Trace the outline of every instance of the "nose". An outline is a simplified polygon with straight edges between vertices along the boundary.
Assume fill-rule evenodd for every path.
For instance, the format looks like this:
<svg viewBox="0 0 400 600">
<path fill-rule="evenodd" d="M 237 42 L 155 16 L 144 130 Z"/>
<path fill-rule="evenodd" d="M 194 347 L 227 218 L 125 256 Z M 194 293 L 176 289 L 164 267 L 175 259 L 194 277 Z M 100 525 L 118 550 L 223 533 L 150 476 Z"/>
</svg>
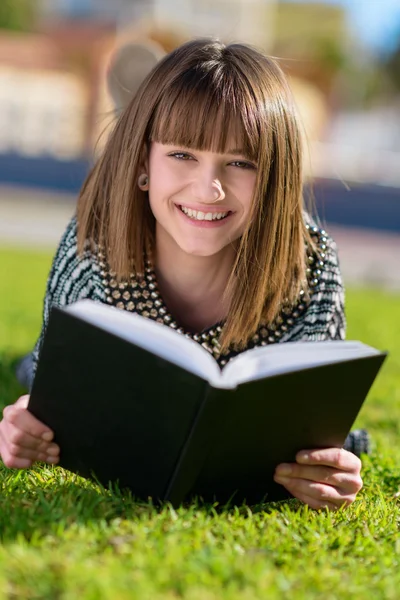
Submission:
<svg viewBox="0 0 400 600">
<path fill-rule="evenodd" d="M 212 203 L 224 200 L 225 198 L 225 193 L 220 179 L 213 173 L 203 171 L 199 172 L 193 184 L 193 196 L 199 201 L 205 203 Z"/>
</svg>

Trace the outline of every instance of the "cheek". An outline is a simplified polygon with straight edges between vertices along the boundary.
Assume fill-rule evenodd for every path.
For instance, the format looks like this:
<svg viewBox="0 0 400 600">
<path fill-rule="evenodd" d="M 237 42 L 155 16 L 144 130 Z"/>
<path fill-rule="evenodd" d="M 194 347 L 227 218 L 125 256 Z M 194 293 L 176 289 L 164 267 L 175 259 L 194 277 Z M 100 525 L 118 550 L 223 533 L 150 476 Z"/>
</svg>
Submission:
<svg viewBox="0 0 400 600">
<path fill-rule="evenodd" d="M 156 168 L 152 168 L 150 175 L 150 182 L 149 195 L 151 198 L 151 203 L 160 204 L 160 202 L 165 201 L 177 191 L 182 185 L 183 181 L 183 177 L 176 173 L 174 169 L 160 161 Z"/>
<path fill-rule="evenodd" d="M 167 170 L 157 167 L 157 169 L 151 169 L 150 173 L 149 192 L 148 191 L 150 206 L 153 212 L 157 211 L 162 205 L 168 195 L 169 190 L 171 185 Z"/>
<path fill-rule="evenodd" d="M 237 192 L 238 190 L 237 196 L 240 200 L 244 211 L 247 215 L 250 211 L 252 206 L 255 189 L 255 178 L 249 178 L 241 181 L 237 187 Z"/>
<path fill-rule="evenodd" d="M 161 211 L 163 203 L 163 198 L 160 194 L 161 190 L 154 186 L 150 188 L 148 198 L 149 196 L 149 200 L 150 208 L 154 216 L 157 218 Z"/>
<path fill-rule="evenodd" d="M 162 220 L 169 215 L 174 207 L 170 200 L 171 196 L 173 196 L 173 188 L 166 179 L 161 176 L 150 185 L 148 197 L 151 211 L 158 221 Z"/>
</svg>

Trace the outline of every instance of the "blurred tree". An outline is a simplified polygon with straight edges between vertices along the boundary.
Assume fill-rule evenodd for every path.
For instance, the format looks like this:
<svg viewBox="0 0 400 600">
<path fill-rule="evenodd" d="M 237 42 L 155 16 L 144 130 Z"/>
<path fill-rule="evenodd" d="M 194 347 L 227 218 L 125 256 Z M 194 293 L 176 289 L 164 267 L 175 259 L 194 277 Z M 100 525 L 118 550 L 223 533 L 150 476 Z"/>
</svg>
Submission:
<svg viewBox="0 0 400 600">
<path fill-rule="evenodd" d="M 283 59 L 285 68 L 290 74 L 309 81 L 323 93 L 327 101 L 331 99 L 332 88 L 338 73 L 346 67 L 350 60 L 349 51 L 349 44 L 350 38 L 346 23 L 344 7 L 335 6 L 321 2 L 295 2 L 286 0 L 277 3 L 275 11 L 275 22 L 273 54 L 279 56 Z"/>
<path fill-rule="evenodd" d="M 0 29 L 5 29 L 17 31 L 31 31 L 35 27 L 38 8 L 37 0 L 0 0 Z"/>
<path fill-rule="evenodd" d="M 389 80 L 389 84 L 392 89 L 396 92 L 400 92 L 400 34 L 394 51 L 390 54 L 386 60 L 384 65 L 387 76 Z"/>
<path fill-rule="evenodd" d="M 350 59 L 348 55 L 348 51 L 340 39 L 336 39 L 328 36 L 325 37 L 316 35 L 314 39 L 309 42 L 310 49 L 316 61 L 320 63 L 325 70 L 326 68 L 329 72 L 334 73 L 343 68 L 348 64 Z"/>
</svg>

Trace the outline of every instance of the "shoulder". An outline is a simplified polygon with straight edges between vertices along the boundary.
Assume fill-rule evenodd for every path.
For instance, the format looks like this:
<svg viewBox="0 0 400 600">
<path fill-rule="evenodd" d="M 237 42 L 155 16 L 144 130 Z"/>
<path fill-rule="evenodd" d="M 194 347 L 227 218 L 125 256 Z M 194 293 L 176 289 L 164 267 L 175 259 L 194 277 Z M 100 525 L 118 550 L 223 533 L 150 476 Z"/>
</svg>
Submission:
<svg viewBox="0 0 400 600">
<path fill-rule="evenodd" d="M 75 215 L 68 224 L 61 238 L 53 260 L 52 268 L 52 272 L 56 272 L 58 270 L 64 268 L 65 262 L 72 259 L 74 255 L 77 255 L 77 221 Z"/>
<path fill-rule="evenodd" d="M 335 339 L 344 339 L 346 326 L 344 303 L 345 296 L 339 261 L 337 245 L 327 231 L 308 218 L 306 223 L 316 248 L 315 252 L 307 246 L 308 274 L 307 272 L 310 294 L 309 301 L 302 303 L 303 309 L 293 328 L 285 335 L 281 341 L 303 341 Z"/>
<path fill-rule="evenodd" d="M 68 304 L 84 297 L 88 297 L 97 290 L 100 294 L 101 285 L 100 270 L 97 258 L 88 243 L 82 253 L 78 253 L 78 245 L 77 236 L 78 224 L 75 215 L 67 225 L 56 252 L 54 258 L 48 282 L 48 291 L 52 296 L 54 303 L 61 305 Z"/>
<path fill-rule="evenodd" d="M 307 248 L 308 270 L 308 275 L 312 296 L 323 290 L 331 290 L 343 288 L 338 251 L 336 243 L 326 230 L 319 226 L 307 215 L 306 226 L 316 247 L 316 251 Z"/>
<path fill-rule="evenodd" d="M 309 303 L 303 316 L 301 328 L 301 339 L 344 339 L 346 329 L 345 306 L 345 292 L 341 273 L 337 245 L 327 231 L 314 223 L 309 223 L 309 231 L 316 246 L 317 251 L 311 254 L 313 262 L 313 278 L 310 282 L 311 295 Z"/>
</svg>

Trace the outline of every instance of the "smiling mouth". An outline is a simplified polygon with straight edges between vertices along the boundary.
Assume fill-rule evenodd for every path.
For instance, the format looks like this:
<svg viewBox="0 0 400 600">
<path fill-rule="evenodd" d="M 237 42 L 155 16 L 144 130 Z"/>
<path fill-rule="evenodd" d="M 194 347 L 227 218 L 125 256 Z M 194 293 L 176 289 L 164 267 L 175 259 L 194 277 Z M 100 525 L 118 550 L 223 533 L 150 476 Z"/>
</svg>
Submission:
<svg viewBox="0 0 400 600">
<path fill-rule="evenodd" d="M 217 212 L 207 212 L 197 211 L 186 207 L 181 205 L 179 205 L 180 210 L 187 216 L 193 220 L 202 221 L 219 221 L 227 218 L 233 211 Z"/>
</svg>

